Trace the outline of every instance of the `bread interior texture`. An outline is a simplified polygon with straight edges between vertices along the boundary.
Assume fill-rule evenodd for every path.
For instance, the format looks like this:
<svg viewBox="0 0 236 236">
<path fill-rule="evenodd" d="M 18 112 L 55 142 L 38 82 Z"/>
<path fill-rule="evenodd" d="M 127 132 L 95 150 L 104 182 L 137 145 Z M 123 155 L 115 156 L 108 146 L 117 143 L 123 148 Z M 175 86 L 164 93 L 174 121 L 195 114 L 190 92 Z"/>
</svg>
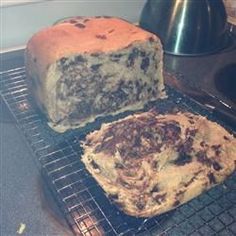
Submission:
<svg viewBox="0 0 236 236">
<path fill-rule="evenodd" d="M 128 110 L 134 110 L 142 108 L 146 102 L 154 100 L 162 96 L 163 85 L 162 70 L 162 55 L 161 50 L 157 50 L 157 46 L 156 42 L 147 42 L 143 43 L 137 42 L 126 48 L 115 52 L 105 53 L 88 53 L 65 56 L 50 66 L 47 75 L 47 89 L 48 101 L 45 105 L 51 120 L 51 124 L 57 131 L 62 132 L 69 128 L 76 128 L 93 121 L 100 115 L 112 114 L 113 115 Z"/>
</svg>

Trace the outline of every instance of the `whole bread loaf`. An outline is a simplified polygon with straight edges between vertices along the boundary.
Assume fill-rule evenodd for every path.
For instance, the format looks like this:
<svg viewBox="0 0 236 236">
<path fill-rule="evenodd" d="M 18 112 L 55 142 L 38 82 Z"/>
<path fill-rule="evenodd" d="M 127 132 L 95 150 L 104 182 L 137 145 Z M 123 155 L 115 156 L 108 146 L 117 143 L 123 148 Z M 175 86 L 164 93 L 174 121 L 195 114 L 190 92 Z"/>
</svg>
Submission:
<svg viewBox="0 0 236 236">
<path fill-rule="evenodd" d="M 163 95 L 162 58 L 163 51 L 162 46 L 158 37 L 124 20 L 110 17 L 96 17 L 90 18 L 76 17 L 42 30 L 34 35 L 28 42 L 25 56 L 27 76 L 36 101 L 41 109 L 47 116 L 50 126 L 58 132 L 63 132 L 68 129 L 84 126 L 88 123 L 93 121 L 99 116 L 111 114 L 113 115 L 128 110 L 134 110 L 142 108 L 147 101 L 155 100 Z"/>
</svg>

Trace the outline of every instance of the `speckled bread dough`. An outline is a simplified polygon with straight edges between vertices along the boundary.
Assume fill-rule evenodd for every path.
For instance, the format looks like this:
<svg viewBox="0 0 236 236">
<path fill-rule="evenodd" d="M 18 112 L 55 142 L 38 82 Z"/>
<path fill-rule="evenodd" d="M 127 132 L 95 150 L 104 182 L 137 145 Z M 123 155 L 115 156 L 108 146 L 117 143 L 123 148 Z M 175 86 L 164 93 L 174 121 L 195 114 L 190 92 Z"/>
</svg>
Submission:
<svg viewBox="0 0 236 236">
<path fill-rule="evenodd" d="M 103 124 L 100 130 L 90 133 L 83 144 L 84 152 L 82 159 L 87 169 L 102 187 L 110 199 L 113 201 L 127 214 L 139 217 L 151 217 L 165 212 L 175 208 L 199 195 L 206 190 L 221 182 L 235 170 L 236 162 L 236 139 L 218 124 L 208 120 L 204 117 L 188 113 L 180 113 L 174 114 L 158 115 L 151 111 L 149 112 L 128 116 L 127 118 L 108 124 Z"/>
<path fill-rule="evenodd" d="M 163 89 L 164 89 L 162 73 L 162 57 L 163 51 L 160 41 L 158 37 L 124 20 L 111 17 L 95 17 L 91 18 L 77 17 L 59 23 L 43 30 L 35 34 L 29 41 L 27 45 L 25 57 L 27 77 L 36 101 L 41 109 L 47 116 L 51 127 L 59 132 L 63 132 L 68 129 L 80 127 L 85 125 L 90 122 L 94 121 L 96 117 L 111 114 L 113 115 L 128 110 L 134 110 L 142 108 L 149 101 L 154 100 L 164 95 Z"/>
</svg>

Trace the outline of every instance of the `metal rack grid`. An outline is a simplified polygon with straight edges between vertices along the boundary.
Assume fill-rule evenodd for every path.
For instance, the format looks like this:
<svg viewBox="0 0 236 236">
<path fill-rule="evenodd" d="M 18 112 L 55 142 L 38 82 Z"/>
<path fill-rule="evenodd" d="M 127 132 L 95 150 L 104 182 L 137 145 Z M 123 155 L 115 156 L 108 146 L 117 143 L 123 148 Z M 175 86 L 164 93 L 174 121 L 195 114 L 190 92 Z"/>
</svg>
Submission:
<svg viewBox="0 0 236 236">
<path fill-rule="evenodd" d="M 79 157 L 82 153 L 79 143 L 89 131 L 99 128 L 102 122 L 110 121 L 117 118 L 112 117 L 102 118 L 87 127 L 61 134 L 56 133 L 48 127 L 44 118 L 33 104 L 28 90 L 25 75 L 25 69 L 23 67 L 5 71 L 0 73 L 0 93 L 13 115 L 16 121 L 18 126 L 23 133 L 34 155 L 33 155 L 41 171 L 44 178 L 52 191 L 56 201 L 67 221 L 76 235 L 92 236 L 103 235 L 171 235 L 177 236 L 180 235 L 236 235 L 236 174 L 234 173 L 228 180 L 189 202 L 168 213 L 155 217 L 149 219 L 137 218 L 126 215 L 108 200 L 101 188 L 86 170 Z M 208 113 L 200 109 L 197 104 L 192 103 L 180 95 L 181 94 L 170 94 L 167 101 L 158 102 L 158 108 L 164 112 L 177 106 L 183 109 L 191 110 L 196 113 Z M 211 114 L 206 114 L 212 119 Z"/>
</svg>

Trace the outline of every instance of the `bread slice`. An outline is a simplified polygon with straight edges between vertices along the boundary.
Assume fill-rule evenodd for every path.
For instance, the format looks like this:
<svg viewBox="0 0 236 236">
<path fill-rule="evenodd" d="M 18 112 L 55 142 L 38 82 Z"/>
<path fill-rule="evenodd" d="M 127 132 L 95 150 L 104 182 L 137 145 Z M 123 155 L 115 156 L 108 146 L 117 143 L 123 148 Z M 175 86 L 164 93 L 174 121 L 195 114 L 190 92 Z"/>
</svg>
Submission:
<svg viewBox="0 0 236 236">
<path fill-rule="evenodd" d="M 234 171 L 236 166 L 236 139 L 221 126 L 209 120 L 202 116 L 189 113 L 180 113 L 174 114 L 158 115 L 151 111 L 148 112 L 129 116 L 118 121 L 107 124 L 103 124 L 100 130 L 90 133 L 83 144 L 84 152 L 82 159 L 87 169 L 92 175 L 104 190 L 109 198 L 113 201 L 127 214 L 138 217 L 151 217 L 171 210 L 192 199 L 213 186 L 220 183 Z"/>
<path fill-rule="evenodd" d="M 68 129 L 80 127 L 90 122 L 94 121 L 96 117 L 111 114 L 113 115 L 128 110 L 134 110 L 142 108 L 147 101 L 155 100 L 163 95 L 163 88 L 164 90 L 162 71 L 163 64 L 162 60 L 163 54 L 162 46 L 159 39 L 154 35 L 124 20 L 111 17 L 95 17 L 91 18 L 77 17 L 65 21 L 36 33 L 28 42 L 25 56 L 27 76 L 32 90 L 38 104 L 41 109 L 47 116 L 50 124 L 52 128 L 59 132 L 63 132 Z"/>
</svg>

